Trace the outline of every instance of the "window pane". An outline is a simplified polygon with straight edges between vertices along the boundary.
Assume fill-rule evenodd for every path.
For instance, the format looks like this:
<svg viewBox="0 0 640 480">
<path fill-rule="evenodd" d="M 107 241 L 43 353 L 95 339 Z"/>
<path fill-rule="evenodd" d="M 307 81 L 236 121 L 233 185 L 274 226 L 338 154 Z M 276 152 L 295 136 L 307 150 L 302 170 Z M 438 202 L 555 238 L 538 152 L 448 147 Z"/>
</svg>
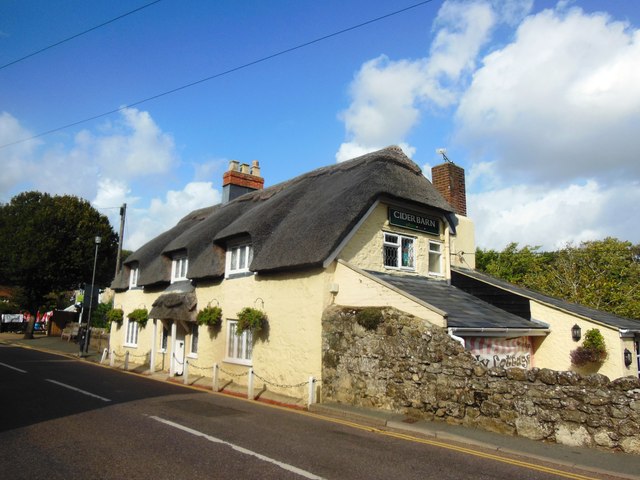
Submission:
<svg viewBox="0 0 640 480">
<path fill-rule="evenodd" d="M 384 246 L 384 265 L 387 266 L 398 267 L 398 251 L 397 247 Z"/>
<path fill-rule="evenodd" d="M 238 269 L 242 269 L 246 268 L 246 247 L 242 247 L 238 249 L 239 252 Z"/>
<path fill-rule="evenodd" d="M 402 267 L 414 268 L 414 258 L 413 239 L 403 238 L 402 241 Z"/>
<path fill-rule="evenodd" d="M 385 234 L 385 242 L 389 243 L 398 244 L 398 236 L 389 234 Z"/>
<path fill-rule="evenodd" d="M 191 353 L 195 354 L 198 350 L 198 334 L 199 332 L 198 325 L 193 325 L 192 328 L 191 350 Z"/>
<path fill-rule="evenodd" d="M 231 261 L 230 270 L 237 270 L 238 268 L 238 249 L 234 247 L 231 251 Z"/>
<path fill-rule="evenodd" d="M 442 265 L 441 244 L 433 242 L 430 242 L 429 247 L 429 272 L 434 274 L 441 275 L 442 273 Z"/>
</svg>

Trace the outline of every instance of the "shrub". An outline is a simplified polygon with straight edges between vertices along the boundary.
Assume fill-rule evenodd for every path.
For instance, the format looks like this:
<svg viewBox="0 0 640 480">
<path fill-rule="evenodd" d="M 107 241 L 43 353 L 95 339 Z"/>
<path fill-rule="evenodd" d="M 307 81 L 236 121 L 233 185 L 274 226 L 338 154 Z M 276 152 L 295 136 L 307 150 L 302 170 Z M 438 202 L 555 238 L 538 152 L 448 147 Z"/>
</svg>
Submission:
<svg viewBox="0 0 640 480">
<path fill-rule="evenodd" d="M 138 308 L 129 313 L 127 316 L 131 322 L 132 321 L 137 322 L 141 327 L 145 327 L 148 320 L 148 312 L 146 308 Z"/>
<path fill-rule="evenodd" d="M 381 308 L 371 307 L 366 307 L 356 312 L 356 322 L 360 325 L 367 330 L 376 330 L 379 325 L 384 320 Z"/>
<path fill-rule="evenodd" d="M 236 333 L 240 334 L 248 330 L 257 334 L 266 326 L 267 318 L 265 313 L 257 309 L 249 307 L 246 307 L 237 313 L 238 320 L 236 329 Z"/>
<path fill-rule="evenodd" d="M 198 325 L 205 325 L 211 327 L 220 327 L 222 320 L 222 311 L 220 307 L 216 306 L 208 306 L 198 312 L 196 318 Z"/>
<path fill-rule="evenodd" d="M 583 344 L 570 353 L 572 364 L 578 366 L 582 366 L 591 363 L 602 363 L 606 359 L 608 355 L 604 338 L 598 329 L 591 329 L 586 332 Z"/>
<path fill-rule="evenodd" d="M 115 323 L 120 325 L 123 322 L 124 314 L 123 310 L 120 308 L 115 308 L 108 310 L 105 316 L 108 323 Z"/>
</svg>

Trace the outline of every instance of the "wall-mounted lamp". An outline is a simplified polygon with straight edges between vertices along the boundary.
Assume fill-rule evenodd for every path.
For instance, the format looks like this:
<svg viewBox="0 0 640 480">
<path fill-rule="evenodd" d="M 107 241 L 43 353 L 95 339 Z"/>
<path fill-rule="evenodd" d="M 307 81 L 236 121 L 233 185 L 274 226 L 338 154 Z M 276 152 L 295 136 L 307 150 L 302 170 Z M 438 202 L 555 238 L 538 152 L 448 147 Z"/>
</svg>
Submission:
<svg viewBox="0 0 640 480">
<path fill-rule="evenodd" d="M 259 297 L 255 299 L 254 304 L 257 307 L 258 302 L 262 303 L 261 304 L 261 309 L 264 310 L 264 300 L 261 298 Z"/>
<path fill-rule="evenodd" d="M 625 366 L 629 367 L 631 365 L 632 361 L 632 353 L 629 349 L 625 348 L 624 353 L 624 362 Z"/>
<path fill-rule="evenodd" d="M 575 324 L 574 325 L 571 330 L 571 334 L 574 341 L 579 341 L 581 337 L 581 329 L 579 325 Z"/>
</svg>

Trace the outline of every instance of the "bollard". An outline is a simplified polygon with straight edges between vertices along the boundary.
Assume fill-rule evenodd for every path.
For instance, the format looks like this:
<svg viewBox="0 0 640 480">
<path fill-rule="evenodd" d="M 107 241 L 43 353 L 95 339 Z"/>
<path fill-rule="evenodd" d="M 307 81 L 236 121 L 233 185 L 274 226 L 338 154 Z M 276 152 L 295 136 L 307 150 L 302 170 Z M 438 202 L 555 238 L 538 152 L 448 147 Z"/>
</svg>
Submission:
<svg viewBox="0 0 640 480">
<path fill-rule="evenodd" d="M 315 404 L 315 378 L 312 376 L 310 376 L 309 379 L 308 401 L 308 406 L 311 406 L 314 402 Z"/>
<path fill-rule="evenodd" d="M 103 351 L 102 356 L 100 362 L 100 364 L 103 364 L 106 359 L 106 358 L 108 354 L 108 350 L 106 347 Z"/>
<path fill-rule="evenodd" d="M 128 370 L 129 358 L 129 353 L 128 350 L 125 354 L 124 370 L 126 371 Z"/>
<path fill-rule="evenodd" d="M 115 361 L 115 350 L 111 352 L 111 354 L 109 363 L 110 367 L 114 367 Z"/>
<path fill-rule="evenodd" d="M 189 369 L 189 362 L 186 358 L 184 364 L 183 378 L 183 381 L 184 385 L 188 385 Z"/>
<path fill-rule="evenodd" d="M 212 389 L 215 393 L 219 391 L 218 386 L 218 364 L 214 363 L 213 367 L 212 380 Z"/>
<path fill-rule="evenodd" d="M 247 391 L 248 389 L 247 399 L 254 400 L 253 378 L 253 368 L 251 367 L 249 368 L 248 377 L 248 384 Z"/>
</svg>

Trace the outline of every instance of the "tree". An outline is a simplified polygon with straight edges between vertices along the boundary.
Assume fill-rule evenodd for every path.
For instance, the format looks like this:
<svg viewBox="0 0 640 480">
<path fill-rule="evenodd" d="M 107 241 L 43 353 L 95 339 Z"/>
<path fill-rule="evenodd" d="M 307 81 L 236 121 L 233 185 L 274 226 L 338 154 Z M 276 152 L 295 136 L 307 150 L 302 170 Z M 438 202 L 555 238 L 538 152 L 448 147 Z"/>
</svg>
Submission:
<svg viewBox="0 0 640 480">
<path fill-rule="evenodd" d="M 92 278 L 96 236 L 101 236 L 96 267 L 96 285 L 107 285 L 112 280 L 117 248 L 117 238 L 106 216 L 102 215 L 85 200 L 70 195 L 56 196 L 31 191 L 19 194 L 7 204 L 0 205 L 0 250 L 4 258 L 0 265 L 0 283 L 21 288 L 25 294 L 24 307 L 34 313 L 41 304 L 48 303 L 45 297 L 50 293 L 74 289 L 83 282 L 90 283 Z"/>
<path fill-rule="evenodd" d="M 515 243 L 510 244 L 501 252 L 478 249 L 476 253 L 476 268 L 497 277 L 551 296 L 630 318 L 640 318 L 640 246 L 612 238 L 607 238 L 603 240 L 584 242 L 577 246 L 569 245 L 557 252 L 539 252 L 537 247 L 524 247 L 520 250 Z"/>
</svg>

